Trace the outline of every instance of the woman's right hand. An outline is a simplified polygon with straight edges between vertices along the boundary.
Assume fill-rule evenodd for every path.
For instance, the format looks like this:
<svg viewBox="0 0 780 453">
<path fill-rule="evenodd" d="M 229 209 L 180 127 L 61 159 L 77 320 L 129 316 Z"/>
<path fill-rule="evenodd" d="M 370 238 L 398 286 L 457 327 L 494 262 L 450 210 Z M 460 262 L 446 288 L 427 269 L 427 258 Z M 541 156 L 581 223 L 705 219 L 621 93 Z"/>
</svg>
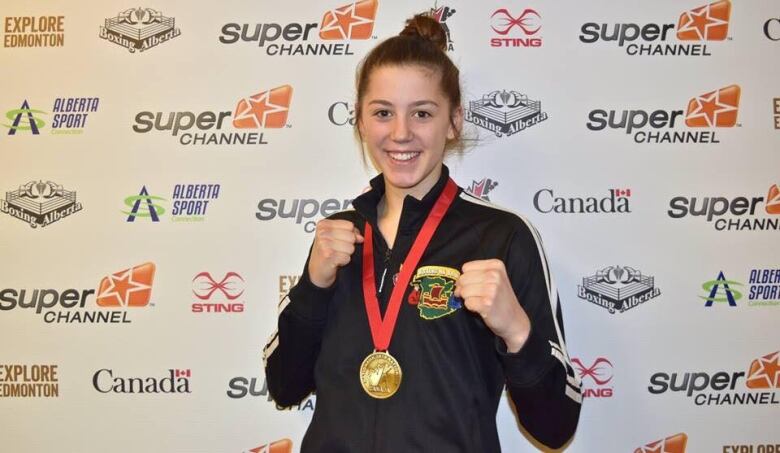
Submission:
<svg viewBox="0 0 780 453">
<path fill-rule="evenodd" d="M 328 288 L 335 282 L 338 268 L 349 263 L 355 250 L 355 244 L 363 243 L 363 237 L 353 223 L 347 220 L 337 220 L 323 219 L 317 223 L 314 242 L 308 266 L 309 280 L 316 286 L 323 288 Z"/>
</svg>

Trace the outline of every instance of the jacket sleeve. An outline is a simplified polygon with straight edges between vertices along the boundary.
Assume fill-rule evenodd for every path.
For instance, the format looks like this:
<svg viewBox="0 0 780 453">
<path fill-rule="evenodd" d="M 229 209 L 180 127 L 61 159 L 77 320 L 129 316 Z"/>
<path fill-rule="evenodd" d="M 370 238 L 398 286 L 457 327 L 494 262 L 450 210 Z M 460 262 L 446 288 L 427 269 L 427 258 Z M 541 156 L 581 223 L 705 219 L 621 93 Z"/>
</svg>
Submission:
<svg viewBox="0 0 780 453">
<path fill-rule="evenodd" d="M 298 282 L 282 300 L 279 305 L 278 330 L 270 338 L 264 349 L 265 374 L 269 393 L 279 406 L 285 407 L 297 404 L 315 389 L 314 378 L 314 368 L 319 352 L 327 317 L 328 307 L 335 291 L 335 282 L 332 287 L 325 289 L 317 287 L 308 279 L 308 258 L 303 273 Z"/>
<path fill-rule="evenodd" d="M 530 335 L 521 349 L 515 353 L 508 353 L 505 343 L 496 336 L 496 346 L 505 374 L 507 387 L 522 425 L 535 439 L 550 448 L 556 449 L 565 445 L 574 434 L 578 422 L 581 405 L 581 383 L 571 364 L 564 341 L 563 323 L 560 302 L 538 233 L 530 224 L 524 221 L 516 231 L 511 242 L 505 262 L 507 272 L 519 302 L 529 317 L 531 325 Z"/>
</svg>

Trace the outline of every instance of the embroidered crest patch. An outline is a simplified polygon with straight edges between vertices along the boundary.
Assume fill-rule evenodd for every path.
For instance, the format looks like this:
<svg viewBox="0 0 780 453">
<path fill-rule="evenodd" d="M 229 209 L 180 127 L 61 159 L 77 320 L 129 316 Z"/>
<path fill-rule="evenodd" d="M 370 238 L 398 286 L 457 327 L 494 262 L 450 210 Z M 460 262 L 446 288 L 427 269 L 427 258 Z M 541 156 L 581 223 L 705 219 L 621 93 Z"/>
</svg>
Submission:
<svg viewBox="0 0 780 453">
<path fill-rule="evenodd" d="M 440 266 L 424 266 L 417 269 L 411 283 L 413 290 L 409 295 L 408 302 L 418 307 L 421 318 L 429 320 L 436 319 L 450 314 L 462 307 L 462 300 L 454 296 L 455 283 L 460 275 L 459 271 L 452 268 Z"/>
</svg>

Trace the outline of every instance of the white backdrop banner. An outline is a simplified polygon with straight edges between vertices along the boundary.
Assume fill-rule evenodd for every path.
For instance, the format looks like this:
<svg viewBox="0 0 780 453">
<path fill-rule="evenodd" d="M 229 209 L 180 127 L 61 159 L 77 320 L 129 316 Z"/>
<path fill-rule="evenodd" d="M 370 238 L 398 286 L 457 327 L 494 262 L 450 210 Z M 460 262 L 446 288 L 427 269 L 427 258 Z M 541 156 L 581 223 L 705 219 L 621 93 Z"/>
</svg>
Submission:
<svg viewBox="0 0 780 453">
<path fill-rule="evenodd" d="M 353 135 L 355 66 L 374 45 L 399 31 L 407 17 L 427 10 L 447 27 L 449 54 L 462 71 L 468 153 L 447 160 L 455 181 L 478 197 L 527 216 L 542 233 L 560 293 L 569 352 L 583 381 L 585 398 L 578 432 L 566 449 L 577 452 L 780 452 L 780 245 L 780 14 L 780 2 L 769 0 L 700 2 L 696 0 L 555 2 L 455 1 L 431 4 L 402 0 L 251 1 L 228 0 L 212 4 L 170 0 L 146 3 L 47 0 L 3 4 L 0 91 L 0 418 L 2 452 L 295 452 L 317 404 L 313 395 L 292 408 L 277 408 L 268 395 L 260 350 L 276 327 L 277 303 L 299 278 L 317 220 L 343 209 L 366 188 L 373 171 L 364 167 Z M 519 426 L 506 397 L 496 415 L 504 452 L 533 452 L 540 448 Z"/>
</svg>

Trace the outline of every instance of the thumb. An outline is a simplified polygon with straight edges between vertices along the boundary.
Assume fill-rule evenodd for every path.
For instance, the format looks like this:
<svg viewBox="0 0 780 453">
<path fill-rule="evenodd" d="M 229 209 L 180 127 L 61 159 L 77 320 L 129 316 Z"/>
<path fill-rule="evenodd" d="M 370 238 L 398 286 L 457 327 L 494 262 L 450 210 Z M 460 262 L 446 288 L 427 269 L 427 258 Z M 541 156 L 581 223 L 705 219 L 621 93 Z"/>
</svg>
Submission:
<svg viewBox="0 0 780 453">
<path fill-rule="evenodd" d="M 361 234 L 359 230 L 357 228 L 353 228 L 353 232 L 355 233 L 356 237 L 356 243 L 362 243 L 364 242 L 364 238 Z"/>
</svg>

